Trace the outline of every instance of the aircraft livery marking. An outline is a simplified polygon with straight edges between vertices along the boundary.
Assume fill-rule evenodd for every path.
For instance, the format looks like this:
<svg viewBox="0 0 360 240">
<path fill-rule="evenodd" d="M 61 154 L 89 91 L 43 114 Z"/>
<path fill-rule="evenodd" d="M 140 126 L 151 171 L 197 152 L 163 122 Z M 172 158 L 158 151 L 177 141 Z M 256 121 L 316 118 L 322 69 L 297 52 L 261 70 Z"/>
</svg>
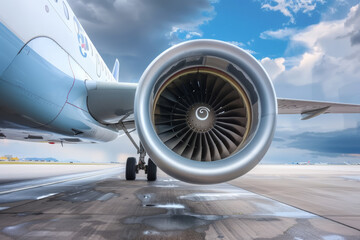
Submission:
<svg viewBox="0 0 360 240">
<path fill-rule="evenodd" d="M 84 35 L 85 31 L 82 28 L 79 22 L 76 17 L 74 17 L 75 27 L 75 32 L 76 30 L 79 45 L 79 49 L 81 54 L 84 58 L 86 58 L 88 54 L 86 53 L 89 51 L 89 47 L 87 38 L 85 34 Z"/>
</svg>

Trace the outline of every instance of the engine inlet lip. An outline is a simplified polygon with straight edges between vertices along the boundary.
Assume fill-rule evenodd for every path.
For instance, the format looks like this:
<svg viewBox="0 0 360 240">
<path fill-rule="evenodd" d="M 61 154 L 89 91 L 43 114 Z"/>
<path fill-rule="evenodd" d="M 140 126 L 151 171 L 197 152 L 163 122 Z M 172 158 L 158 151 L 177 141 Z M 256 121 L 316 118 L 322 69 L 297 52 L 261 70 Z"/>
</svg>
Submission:
<svg viewBox="0 0 360 240">
<path fill-rule="evenodd" d="M 148 154 L 158 167 L 171 176 L 183 181 L 193 183 L 207 184 L 225 182 L 245 174 L 258 164 L 269 148 L 275 131 L 277 112 L 276 94 L 270 78 L 260 63 L 246 51 L 223 41 L 201 39 L 189 41 L 172 47 L 161 54 L 146 68 L 139 82 L 135 96 L 134 113 L 136 128 L 140 138 Z M 246 145 L 242 150 L 224 160 L 212 162 L 198 162 L 181 157 L 166 147 L 157 135 L 152 121 L 153 105 L 157 91 L 163 86 L 167 75 L 178 71 L 188 66 L 211 66 L 229 72 L 237 79 L 242 78 L 246 81 L 245 88 L 254 111 L 252 125 Z M 220 64 L 227 62 L 226 68 L 213 62 L 204 61 L 208 56 L 221 59 Z"/>
</svg>

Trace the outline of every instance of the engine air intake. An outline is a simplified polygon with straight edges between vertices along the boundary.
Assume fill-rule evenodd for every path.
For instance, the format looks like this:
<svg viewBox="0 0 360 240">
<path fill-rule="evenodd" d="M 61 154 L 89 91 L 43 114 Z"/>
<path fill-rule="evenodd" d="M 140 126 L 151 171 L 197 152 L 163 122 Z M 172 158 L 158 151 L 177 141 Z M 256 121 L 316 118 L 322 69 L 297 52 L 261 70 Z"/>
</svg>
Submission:
<svg viewBox="0 0 360 240">
<path fill-rule="evenodd" d="M 271 144 L 275 129 L 277 109 L 275 92 L 269 77 L 259 62 L 247 52 L 231 44 L 214 40 L 192 40 L 172 47 L 161 54 L 147 67 L 142 76 L 136 91 L 134 110 L 135 123 L 139 138 L 149 156 L 160 169 L 171 176 L 186 182 L 203 184 L 218 183 L 230 180 L 243 175 L 259 163 Z"/>
<path fill-rule="evenodd" d="M 153 120 L 158 136 L 165 144 L 169 149 L 186 158 L 198 161 L 216 161 L 227 157 L 241 149 L 243 143 L 247 136 L 251 121 L 251 109 L 247 95 L 238 83 L 231 77 L 225 73 L 214 69 L 206 68 L 191 68 L 180 72 L 169 78 L 157 94 L 154 105 Z"/>
</svg>

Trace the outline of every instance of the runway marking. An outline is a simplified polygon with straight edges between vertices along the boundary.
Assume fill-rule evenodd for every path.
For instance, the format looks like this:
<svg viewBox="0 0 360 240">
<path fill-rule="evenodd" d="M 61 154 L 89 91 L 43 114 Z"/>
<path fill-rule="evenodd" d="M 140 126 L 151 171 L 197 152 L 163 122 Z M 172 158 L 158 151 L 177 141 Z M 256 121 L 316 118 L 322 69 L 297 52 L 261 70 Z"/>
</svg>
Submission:
<svg viewBox="0 0 360 240">
<path fill-rule="evenodd" d="M 51 193 L 49 194 L 43 195 L 36 198 L 38 200 L 43 199 L 48 197 L 53 196 L 59 193 Z"/>
<path fill-rule="evenodd" d="M 52 185 L 66 182 L 78 180 L 93 177 L 107 174 L 109 173 L 101 173 L 99 174 L 95 174 L 78 177 L 62 180 L 57 181 L 53 182 L 40 184 L 36 185 L 30 186 L 14 189 L 4 191 L 0 192 L 0 195 L 16 192 L 36 188 Z"/>
</svg>

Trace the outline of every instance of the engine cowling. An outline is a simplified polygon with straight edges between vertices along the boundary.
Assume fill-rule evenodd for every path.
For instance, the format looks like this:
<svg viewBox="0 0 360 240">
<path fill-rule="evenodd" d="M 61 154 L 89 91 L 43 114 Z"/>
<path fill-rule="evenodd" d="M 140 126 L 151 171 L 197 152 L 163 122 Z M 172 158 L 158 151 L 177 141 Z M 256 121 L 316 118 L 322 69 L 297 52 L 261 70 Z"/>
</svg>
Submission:
<svg viewBox="0 0 360 240">
<path fill-rule="evenodd" d="M 209 184 L 224 182 L 241 176 L 257 165 L 267 151 L 271 143 L 275 129 L 277 112 L 276 98 L 273 86 L 266 72 L 257 60 L 245 51 L 233 45 L 224 42 L 212 40 L 194 40 L 177 45 L 160 54 L 148 67 L 143 74 L 139 83 L 135 98 L 135 121 L 140 140 L 152 160 L 166 173 L 180 180 L 193 183 Z"/>
</svg>

